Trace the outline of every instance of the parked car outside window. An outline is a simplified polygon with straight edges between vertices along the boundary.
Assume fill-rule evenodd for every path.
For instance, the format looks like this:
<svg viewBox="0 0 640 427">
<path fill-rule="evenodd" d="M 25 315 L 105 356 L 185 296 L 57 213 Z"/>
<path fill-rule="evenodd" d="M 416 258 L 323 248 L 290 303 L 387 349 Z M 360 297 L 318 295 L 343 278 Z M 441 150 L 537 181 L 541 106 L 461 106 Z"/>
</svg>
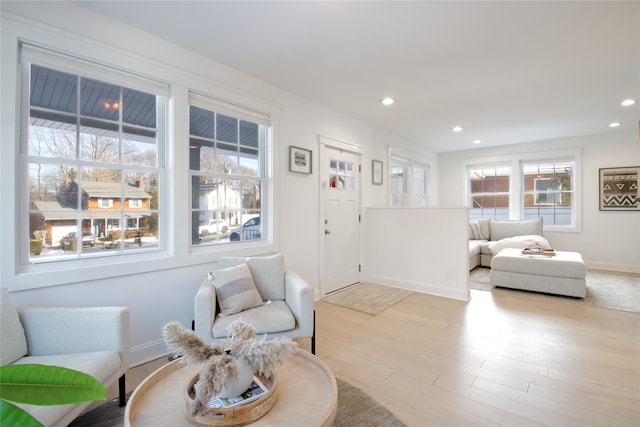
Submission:
<svg viewBox="0 0 640 427">
<path fill-rule="evenodd" d="M 232 229 L 229 238 L 232 241 L 236 241 L 257 239 L 261 238 L 260 216 L 248 220 L 240 227 Z"/>
<path fill-rule="evenodd" d="M 216 219 L 212 219 L 202 224 L 199 228 L 199 235 L 205 236 L 215 234 L 219 232 L 223 233 L 227 233 L 229 230 L 229 225 L 226 220 Z"/>
<path fill-rule="evenodd" d="M 66 235 L 60 240 L 60 248 L 64 250 L 71 249 L 76 245 L 77 239 L 77 232 L 71 232 Z M 88 232 L 82 232 L 82 246 L 89 246 L 93 247 L 95 244 L 95 237 L 92 233 Z"/>
</svg>

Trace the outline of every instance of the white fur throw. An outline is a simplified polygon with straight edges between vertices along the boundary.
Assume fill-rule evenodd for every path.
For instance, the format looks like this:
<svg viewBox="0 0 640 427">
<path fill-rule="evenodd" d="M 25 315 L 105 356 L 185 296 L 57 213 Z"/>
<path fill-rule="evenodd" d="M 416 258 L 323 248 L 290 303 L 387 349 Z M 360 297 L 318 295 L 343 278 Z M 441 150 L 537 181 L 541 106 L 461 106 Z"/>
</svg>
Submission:
<svg viewBox="0 0 640 427">
<path fill-rule="evenodd" d="M 490 248 L 493 255 L 499 253 L 502 249 L 511 248 L 522 249 L 532 247 L 541 247 L 547 249 L 551 247 L 548 241 L 543 237 L 539 235 L 524 235 L 506 238 L 505 238 L 491 244 Z"/>
</svg>

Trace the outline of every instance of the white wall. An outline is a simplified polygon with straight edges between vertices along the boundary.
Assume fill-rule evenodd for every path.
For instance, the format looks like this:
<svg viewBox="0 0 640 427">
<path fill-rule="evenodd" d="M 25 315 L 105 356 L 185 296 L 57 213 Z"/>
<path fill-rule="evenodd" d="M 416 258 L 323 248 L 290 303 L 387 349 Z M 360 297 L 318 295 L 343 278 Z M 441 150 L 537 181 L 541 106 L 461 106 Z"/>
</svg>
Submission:
<svg viewBox="0 0 640 427">
<path fill-rule="evenodd" d="M 188 125 L 186 109 L 174 109 L 168 174 L 171 187 L 166 195 L 172 202 L 167 214 L 172 225 L 168 238 L 169 252 L 137 261 L 123 263 L 117 266 L 60 270 L 52 273 L 19 273 L 17 262 L 17 209 L 15 201 L 20 196 L 14 184 L 19 174 L 15 162 L 18 138 L 17 39 L 22 38 L 56 49 L 99 60 L 171 83 L 175 106 L 185 105 L 189 88 L 245 105 L 257 105 L 273 113 L 279 123 L 274 144 L 274 190 L 276 233 L 273 246 L 242 251 L 244 255 L 274 251 L 284 252 L 286 263 L 318 289 L 320 246 L 318 135 L 324 135 L 360 145 L 364 148 L 362 206 L 385 204 L 387 186 L 370 186 L 371 159 L 385 159 L 388 145 L 408 148 L 408 143 L 390 134 L 321 106 L 166 42 L 66 3 L 4 2 L 2 6 L 2 121 L 0 153 L 0 277 L 2 286 L 10 287 L 12 299 L 17 306 L 97 306 L 116 305 L 129 306 L 131 313 L 132 364 L 141 363 L 166 353 L 159 330 L 166 323 L 176 319 L 189 328 L 193 317 L 193 297 L 202 279 L 220 254 L 189 249 L 188 152 Z M 288 172 L 288 145 L 300 146 L 313 150 L 313 175 L 306 175 Z M 435 153 L 425 149 L 420 155 L 437 160 Z"/>
<path fill-rule="evenodd" d="M 366 229 L 365 273 L 368 282 L 393 285 L 401 288 L 467 301 L 469 297 L 468 282 L 468 263 L 469 259 L 468 238 L 468 208 L 370 208 L 366 210 Z"/>
<path fill-rule="evenodd" d="M 640 212 L 599 211 L 599 168 L 630 166 L 640 166 L 640 146 L 638 128 L 624 131 L 613 131 L 605 134 L 508 146 L 496 148 L 478 149 L 439 154 L 440 180 L 439 178 L 441 205 L 457 205 L 464 204 L 464 164 L 475 159 L 488 159 L 520 154 L 559 150 L 580 149 L 582 153 L 581 182 L 581 230 L 577 232 L 548 231 L 544 234 L 556 249 L 581 252 L 588 268 L 640 273 Z"/>
<path fill-rule="evenodd" d="M 188 151 L 187 143 L 188 125 L 185 111 L 175 111 L 168 175 L 173 186 L 167 195 L 173 202 L 168 213 L 173 227 L 169 238 L 170 252 L 162 258 L 122 264 L 116 268 L 61 271 L 51 274 L 17 274 L 16 205 L 18 194 L 15 187 L 17 181 L 16 156 L 17 139 L 16 36 L 83 56 L 92 57 L 173 83 L 172 92 L 177 105 L 184 105 L 188 87 L 245 105 L 259 105 L 270 111 L 276 111 L 279 123 L 274 149 L 274 173 L 276 232 L 274 244 L 269 248 L 242 252 L 246 254 L 269 250 L 284 252 L 286 263 L 317 288 L 321 262 L 320 191 L 318 156 L 318 134 L 363 146 L 362 208 L 386 205 L 388 178 L 383 186 L 371 186 L 371 159 L 386 160 L 388 146 L 414 150 L 408 143 L 388 133 L 301 98 L 247 75 L 116 22 L 92 14 L 81 7 L 58 3 L 11 3 L 13 13 L 28 16 L 26 20 L 4 12 L 7 5 L 4 1 L 2 21 L 2 72 L 0 169 L 0 284 L 14 290 L 11 295 L 16 305 L 71 306 L 124 305 L 131 309 L 132 364 L 137 364 L 165 353 L 159 329 L 168 321 L 177 320 L 189 327 L 193 316 L 193 296 L 207 270 L 212 269 L 217 254 L 189 250 Z M 637 132 L 615 137 L 596 137 L 557 143 L 565 147 L 584 147 L 584 162 L 585 190 L 583 232 L 566 236 L 553 234 L 548 237 L 560 248 L 587 247 L 583 252 L 588 262 L 637 267 L 640 217 L 637 213 L 601 213 L 597 211 L 597 167 L 640 165 Z M 427 149 L 418 155 L 432 159 L 432 186 L 437 189 L 432 201 L 454 206 L 462 205 L 460 161 L 475 155 L 470 152 L 454 153 L 439 156 Z M 300 146 L 313 150 L 313 175 L 288 173 L 288 145 Z M 383 253 L 367 253 L 365 248 L 385 244 L 381 238 L 363 236 L 363 261 L 368 264 Z M 441 280 L 421 284 L 423 290 L 439 292 Z M 452 297 L 464 299 L 462 282 L 455 282 Z M 554 148 L 557 142 L 528 145 L 525 149 Z M 399 273 L 398 285 L 412 282 Z M 370 272 L 390 278 L 389 273 L 374 269 Z M 481 158 L 506 149 L 501 149 L 478 154 Z M 467 260 L 457 273 L 467 275 Z"/>
</svg>

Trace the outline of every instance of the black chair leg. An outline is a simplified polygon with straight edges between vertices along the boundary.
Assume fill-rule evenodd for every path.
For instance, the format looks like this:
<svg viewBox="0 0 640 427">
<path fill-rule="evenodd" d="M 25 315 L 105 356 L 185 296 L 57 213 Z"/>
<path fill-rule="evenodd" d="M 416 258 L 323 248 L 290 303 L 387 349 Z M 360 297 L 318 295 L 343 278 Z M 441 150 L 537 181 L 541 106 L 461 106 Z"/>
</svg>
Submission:
<svg viewBox="0 0 640 427">
<path fill-rule="evenodd" d="M 119 405 L 120 407 L 124 407 L 126 403 L 125 395 L 126 397 L 125 388 L 125 374 L 123 374 L 119 379 Z"/>
<path fill-rule="evenodd" d="M 313 318 L 314 316 L 313 323 L 313 333 L 311 339 L 311 352 L 314 356 L 316 352 L 316 326 L 315 324 L 316 320 L 315 315 L 315 311 L 314 309 Z"/>
</svg>

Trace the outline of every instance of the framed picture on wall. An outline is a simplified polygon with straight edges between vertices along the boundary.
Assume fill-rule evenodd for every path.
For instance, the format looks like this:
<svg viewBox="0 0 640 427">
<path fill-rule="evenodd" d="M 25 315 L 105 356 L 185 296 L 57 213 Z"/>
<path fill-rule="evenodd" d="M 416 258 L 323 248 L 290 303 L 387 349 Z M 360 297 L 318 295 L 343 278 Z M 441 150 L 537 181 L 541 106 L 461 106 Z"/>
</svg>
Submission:
<svg viewBox="0 0 640 427">
<path fill-rule="evenodd" d="M 383 162 L 381 161 L 376 160 L 372 160 L 372 184 L 377 185 L 382 185 L 383 183 Z"/>
<path fill-rule="evenodd" d="M 640 165 L 634 167 L 600 168 L 599 172 L 600 211 L 640 211 L 640 196 L 639 189 Z"/>
<path fill-rule="evenodd" d="M 293 172 L 303 173 L 308 174 L 312 174 L 312 151 L 298 147 L 290 146 L 289 157 L 289 170 Z"/>
</svg>

